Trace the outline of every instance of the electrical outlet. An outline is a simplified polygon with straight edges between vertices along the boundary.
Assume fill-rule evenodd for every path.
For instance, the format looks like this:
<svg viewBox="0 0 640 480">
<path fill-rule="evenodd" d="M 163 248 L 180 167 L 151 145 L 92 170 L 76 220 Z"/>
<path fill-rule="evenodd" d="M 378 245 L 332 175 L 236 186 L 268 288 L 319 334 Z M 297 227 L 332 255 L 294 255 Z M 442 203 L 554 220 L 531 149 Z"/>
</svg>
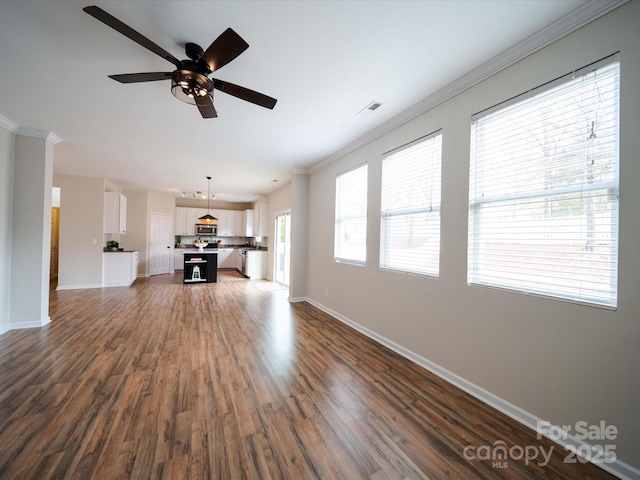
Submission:
<svg viewBox="0 0 640 480">
<path fill-rule="evenodd" d="M 328 297 L 329 295 L 329 289 L 325 289 L 325 296 Z"/>
<path fill-rule="evenodd" d="M 97 245 L 97 238 L 96 240 L 95 238 L 91 240 L 91 244 L 93 245 Z"/>
</svg>

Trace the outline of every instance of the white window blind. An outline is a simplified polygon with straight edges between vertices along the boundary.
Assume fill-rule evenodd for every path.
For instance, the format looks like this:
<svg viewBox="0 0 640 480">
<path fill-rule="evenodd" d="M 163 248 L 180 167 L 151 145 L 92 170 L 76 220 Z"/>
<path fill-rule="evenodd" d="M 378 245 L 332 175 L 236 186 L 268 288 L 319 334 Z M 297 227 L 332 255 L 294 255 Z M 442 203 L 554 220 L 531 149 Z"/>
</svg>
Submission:
<svg viewBox="0 0 640 480">
<path fill-rule="evenodd" d="M 366 260 L 367 197 L 367 187 L 368 167 L 366 164 L 336 176 L 336 202 L 334 258 L 337 261 L 365 264 Z"/>
<path fill-rule="evenodd" d="M 560 298 L 578 302 L 615 308 L 617 303 L 618 227 L 618 206 L 619 64 L 615 55 L 475 116 L 472 121 L 469 228 L 468 282 Z"/>
<path fill-rule="evenodd" d="M 442 135 L 438 132 L 386 154 L 383 159 L 382 170 L 380 268 L 437 276 L 439 272 L 441 180 L 441 155 Z"/>
</svg>

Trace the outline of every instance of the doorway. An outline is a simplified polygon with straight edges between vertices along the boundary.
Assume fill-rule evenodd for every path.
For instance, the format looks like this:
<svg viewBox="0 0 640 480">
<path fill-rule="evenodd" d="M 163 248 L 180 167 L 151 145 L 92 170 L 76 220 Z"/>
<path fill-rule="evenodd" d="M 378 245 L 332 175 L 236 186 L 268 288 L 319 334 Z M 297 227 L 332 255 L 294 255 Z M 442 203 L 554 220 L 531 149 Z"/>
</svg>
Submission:
<svg viewBox="0 0 640 480">
<path fill-rule="evenodd" d="M 274 281 L 288 287 L 290 280 L 290 259 L 291 213 L 288 211 L 276 215 L 275 220 L 275 238 Z"/>
<path fill-rule="evenodd" d="M 59 257 L 59 239 L 60 217 L 60 203 L 61 191 L 60 187 L 52 187 L 51 229 L 50 250 L 50 272 L 49 279 L 51 283 L 50 288 L 57 288 Z"/>
<path fill-rule="evenodd" d="M 59 215 L 60 207 L 52 207 L 51 216 L 51 229 L 50 252 L 50 282 L 57 281 L 58 273 L 58 267 L 59 235 Z"/>
<path fill-rule="evenodd" d="M 149 275 L 153 275 L 166 274 L 170 273 L 171 262 L 173 258 L 172 241 L 172 216 L 169 214 L 155 213 L 151 213 L 150 228 L 149 270 Z"/>
</svg>

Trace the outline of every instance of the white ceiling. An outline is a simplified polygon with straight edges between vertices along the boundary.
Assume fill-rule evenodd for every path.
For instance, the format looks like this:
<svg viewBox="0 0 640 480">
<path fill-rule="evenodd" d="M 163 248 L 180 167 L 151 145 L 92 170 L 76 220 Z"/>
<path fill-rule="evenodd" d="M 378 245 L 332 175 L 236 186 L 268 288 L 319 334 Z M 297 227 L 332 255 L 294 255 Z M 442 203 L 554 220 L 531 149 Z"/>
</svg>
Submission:
<svg viewBox="0 0 640 480">
<path fill-rule="evenodd" d="M 211 191 L 220 200 L 249 202 L 287 183 L 293 169 L 309 169 L 396 120 L 403 114 L 508 50 L 561 19 L 566 20 L 598 2 L 578 0 L 310 1 L 79 1 L 72 0 L 16 1 L 0 1 L 0 114 L 21 127 L 51 131 L 64 140 L 55 147 L 54 173 L 107 178 L 124 188 L 178 194 L 182 191 L 207 190 L 206 175 L 212 176 Z M 219 118 L 203 120 L 196 107 L 184 104 L 172 96 L 169 81 L 123 85 L 106 77 L 112 74 L 173 70 L 173 65 L 86 14 L 81 8 L 95 3 L 180 59 L 185 58 L 183 44 L 189 40 L 205 48 L 227 27 L 231 27 L 247 41 L 251 48 L 212 75 L 279 99 L 274 110 L 265 109 L 216 91 L 213 99 Z M 374 99 L 385 104 L 372 115 L 363 118 L 355 114 Z"/>
</svg>

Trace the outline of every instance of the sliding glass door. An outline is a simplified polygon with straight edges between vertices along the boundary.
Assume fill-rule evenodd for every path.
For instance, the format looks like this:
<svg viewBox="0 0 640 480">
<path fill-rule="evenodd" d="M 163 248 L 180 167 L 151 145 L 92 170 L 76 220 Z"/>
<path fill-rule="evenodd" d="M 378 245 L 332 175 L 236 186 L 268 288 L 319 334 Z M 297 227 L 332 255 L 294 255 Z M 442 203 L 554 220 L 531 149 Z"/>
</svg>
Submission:
<svg viewBox="0 0 640 480">
<path fill-rule="evenodd" d="M 289 211 L 276 215 L 275 219 L 276 225 L 275 258 L 274 277 L 275 281 L 285 286 L 289 286 L 290 276 L 290 250 L 291 216 Z"/>
</svg>

